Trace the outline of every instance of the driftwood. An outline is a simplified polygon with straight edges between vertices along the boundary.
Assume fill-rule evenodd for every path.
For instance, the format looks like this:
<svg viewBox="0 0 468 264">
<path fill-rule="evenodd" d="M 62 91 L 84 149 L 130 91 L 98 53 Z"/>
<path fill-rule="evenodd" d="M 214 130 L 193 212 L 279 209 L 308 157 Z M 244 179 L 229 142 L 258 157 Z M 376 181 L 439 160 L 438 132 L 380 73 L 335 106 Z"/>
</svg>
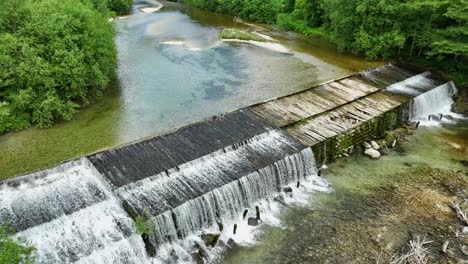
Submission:
<svg viewBox="0 0 468 264">
<path fill-rule="evenodd" d="M 449 205 L 454 211 L 459 219 L 466 225 L 468 225 L 468 218 L 466 212 L 462 211 L 459 205 L 459 204 L 452 202 Z"/>
<path fill-rule="evenodd" d="M 424 246 L 434 241 L 428 241 L 424 238 L 421 239 L 418 235 L 416 240 L 411 240 L 408 244 L 408 251 L 402 255 L 398 256 L 394 256 L 390 262 L 392 264 L 424 264 L 429 263 L 430 259 L 430 255 L 429 250 Z"/>
<path fill-rule="evenodd" d="M 442 251 L 443 253 L 447 253 L 448 246 L 449 244 L 449 240 L 447 240 L 443 243 L 442 247 Z"/>
</svg>

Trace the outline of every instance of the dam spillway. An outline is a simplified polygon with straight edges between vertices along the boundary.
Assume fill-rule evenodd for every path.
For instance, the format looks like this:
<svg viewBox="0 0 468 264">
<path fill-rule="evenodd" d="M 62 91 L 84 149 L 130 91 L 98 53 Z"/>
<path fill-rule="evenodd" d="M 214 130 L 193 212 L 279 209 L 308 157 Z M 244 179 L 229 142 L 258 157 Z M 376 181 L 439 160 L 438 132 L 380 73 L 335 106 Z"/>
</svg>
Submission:
<svg viewBox="0 0 468 264">
<path fill-rule="evenodd" d="M 0 183 L 0 224 L 10 224 L 16 232 L 15 237 L 21 237 L 37 248 L 37 263 L 151 263 L 152 258 L 147 256 L 148 243 L 154 246 L 170 243 L 217 228 L 222 224 L 234 223 L 246 208 L 250 212 L 263 200 L 270 200 L 279 197 L 284 187 L 305 182 L 311 179 L 321 188 L 326 188 L 317 176 L 317 167 L 339 156 L 350 147 L 371 139 L 409 120 L 425 120 L 430 114 L 449 113 L 455 88 L 452 82 L 445 82 L 431 72 L 416 72 L 392 64 L 332 81 L 305 91 L 276 99 L 174 130 L 170 133 L 90 155 L 46 170 L 22 176 Z M 137 232 L 134 219 L 140 215 L 155 225 L 145 242 Z M 196 249 L 190 246 L 184 258 L 189 260 Z"/>
</svg>

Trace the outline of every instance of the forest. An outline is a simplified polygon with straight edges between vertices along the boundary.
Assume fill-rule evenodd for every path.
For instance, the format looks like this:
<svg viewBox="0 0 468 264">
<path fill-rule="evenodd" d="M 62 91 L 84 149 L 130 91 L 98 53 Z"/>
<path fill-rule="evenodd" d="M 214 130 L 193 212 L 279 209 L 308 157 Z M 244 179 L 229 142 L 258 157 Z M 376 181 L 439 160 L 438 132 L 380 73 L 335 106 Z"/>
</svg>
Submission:
<svg viewBox="0 0 468 264">
<path fill-rule="evenodd" d="M 77 111 L 102 93 L 109 85 L 115 75 L 117 56 L 112 25 L 108 21 L 108 17 L 128 13 L 132 4 L 133 0 L 45 0 L 41 1 L 29 0 L 19 1 L 7 0 L 0 2 L 0 133 L 23 129 L 35 124 L 41 127 L 48 127 L 58 120 L 70 120 Z"/>
<path fill-rule="evenodd" d="M 314 37 L 323 37 L 337 45 L 339 49 L 349 51 L 366 57 L 370 59 L 399 59 L 442 70 L 450 75 L 461 87 L 468 83 L 468 68 L 466 64 L 468 56 L 468 0 L 311 0 L 185 0 L 186 3 L 199 8 L 235 16 L 242 19 L 264 23 L 276 24 L 286 30 L 296 31 Z"/>
</svg>

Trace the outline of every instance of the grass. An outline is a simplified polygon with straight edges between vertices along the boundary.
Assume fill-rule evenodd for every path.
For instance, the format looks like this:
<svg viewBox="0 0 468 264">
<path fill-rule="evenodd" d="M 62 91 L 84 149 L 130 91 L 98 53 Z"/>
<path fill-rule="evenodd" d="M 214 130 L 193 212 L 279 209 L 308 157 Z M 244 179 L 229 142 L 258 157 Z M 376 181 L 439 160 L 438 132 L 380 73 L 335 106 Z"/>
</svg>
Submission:
<svg viewBox="0 0 468 264">
<path fill-rule="evenodd" d="M 264 38 L 260 36 L 250 32 L 242 30 L 229 28 L 228 29 L 224 29 L 221 34 L 221 38 L 224 39 L 234 39 L 241 40 L 266 42 L 267 40 Z"/>
</svg>

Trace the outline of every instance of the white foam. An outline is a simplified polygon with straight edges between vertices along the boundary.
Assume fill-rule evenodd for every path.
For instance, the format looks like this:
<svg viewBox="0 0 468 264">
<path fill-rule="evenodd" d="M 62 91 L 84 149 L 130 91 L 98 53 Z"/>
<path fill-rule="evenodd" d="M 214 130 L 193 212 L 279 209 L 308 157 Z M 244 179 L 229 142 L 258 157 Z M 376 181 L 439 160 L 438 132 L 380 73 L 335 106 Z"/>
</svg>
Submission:
<svg viewBox="0 0 468 264">
<path fill-rule="evenodd" d="M 163 5 L 161 5 L 157 7 L 144 7 L 140 9 L 141 12 L 146 13 L 153 13 L 158 11 L 163 8 Z"/>
<path fill-rule="evenodd" d="M 263 48 L 282 53 L 290 53 L 290 50 L 283 45 L 278 43 L 266 42 L 257 41 L 249 40 L 228 39 L 223 39 L 222 41 L 227 42 L 234 42 L 245 43 L 257 46 Z"/>
<path fill-rule="evenodd" d="M 184 41 L 180 41 L 175 40 L 171 41 L 164 41 L 160 43 L 164 45 L 169 45 L 182 46 L 186 44 L 186 42 Z"/>
<path fill-rule="evenodd" d="M 227 249 L 226 245 L 230 239 L 243 246 L 252 246 L 256 244 L 258 236 L 266 226 L 273 226 L 282 228 L 280 217 L 281 212 L 286 208 L 292 206 L 300 206 L 305 207 L 310 206 L 313 194 L 317 192 L 328 192 L 332 190 L 326 181 L 316 175 L 316 170 L 307 176 L 301 176 L 301 172 L 295 172 L 294 169 L 303 165 L 315 167 L 311 149 L 303 150 L 302 159 L 290 159 L 282 165 L 274 165 L 278 170 L 290 174 L 289 182 L 281 185 L 283 187 L 292 187 L 293 193 L 279 193 L 275 191 L 277 185 L 276 181 L 277 177 L 283 182 L 283 176 L 275 176 L 272 171 L 249 175 L 242 178 L 237 182 L 232 183 L 215 190 L 157 217 L 157 222 L 156 226 L 162 228 L 160 236 L 166 236 L 173 232 L 177 232 L 172 226 L 172 213 L 178 218 L 179 229 L 183 229 L 182 225 L 186 226 L 184 231 L 190 230 L 189 226 L 198 226 L 200 220 L 221 217 L 217 220 L 212 220 L 213 224 L 208 226 L 204 225 L 201 229 L 192 230 L 184 239 L 174 240 L 162 244 L 158 251 L 156 263 L 194 263 L 193 255 L 197 255 L 196 243 L 209 253 L 206 260 L 209 262 L 217 258 Z M 200 237 L 202 233 L 220 234 L 218 246 L 208 249 Z M 248 226 L 248 217 L 256 217 L 255 205 L 259 207 L 261 214 L 261 220 L 258 226 Z M 213 208 L 217 208 L 221 211 L 219 216 L 214 216 Z M 224 231 L 220 232 L 218 224 L 213 222 L 222 222 Z M 249 207 L 243 207 L 244 199 L 248 200 Z M 249 210 L 247 216 L 243 219 L 243 213 L 245 209 Z M 237 225 L 237 233 L 233 234 L 234 225 Z M 300 181 L 300 188 L 296 187 L 297 181 Z M 257 199 L 261 195 L 264 199 Z M 312 172 L 308 168 L 306 172 Z"/>
<path fill-rule="evenodd" d="M 452 111 L 453 97 L 456 94 L 457 90 L 453 82 L 449 82 L 433 89 L 414 98 L 410 105 L 410 120 L 414 122 L 420 122 L 420 126 L 440 126 L 445 123 L 454 123 L 458 119 L 464 119 L 462 115 L 457 114 Z M 436 118 L 430 118 L 431 115 L 437 116 L 442 116 L 442 120 L 436 120 Z M 447 118 L 449 116 L 452 118 Z"/>
<path fill-rule="evenodd" d="M 396 93 L 400 93 L 414 96 L 419 95 L 427 88 L 427 85 L 431 83 L 431 79 L 427 78 L 430 76 L 430 72 L 427 71 L 417 75 L 411 77 L 400 82 L 394 84 L 387 87 L 386 90 Z"/>
</svg>

